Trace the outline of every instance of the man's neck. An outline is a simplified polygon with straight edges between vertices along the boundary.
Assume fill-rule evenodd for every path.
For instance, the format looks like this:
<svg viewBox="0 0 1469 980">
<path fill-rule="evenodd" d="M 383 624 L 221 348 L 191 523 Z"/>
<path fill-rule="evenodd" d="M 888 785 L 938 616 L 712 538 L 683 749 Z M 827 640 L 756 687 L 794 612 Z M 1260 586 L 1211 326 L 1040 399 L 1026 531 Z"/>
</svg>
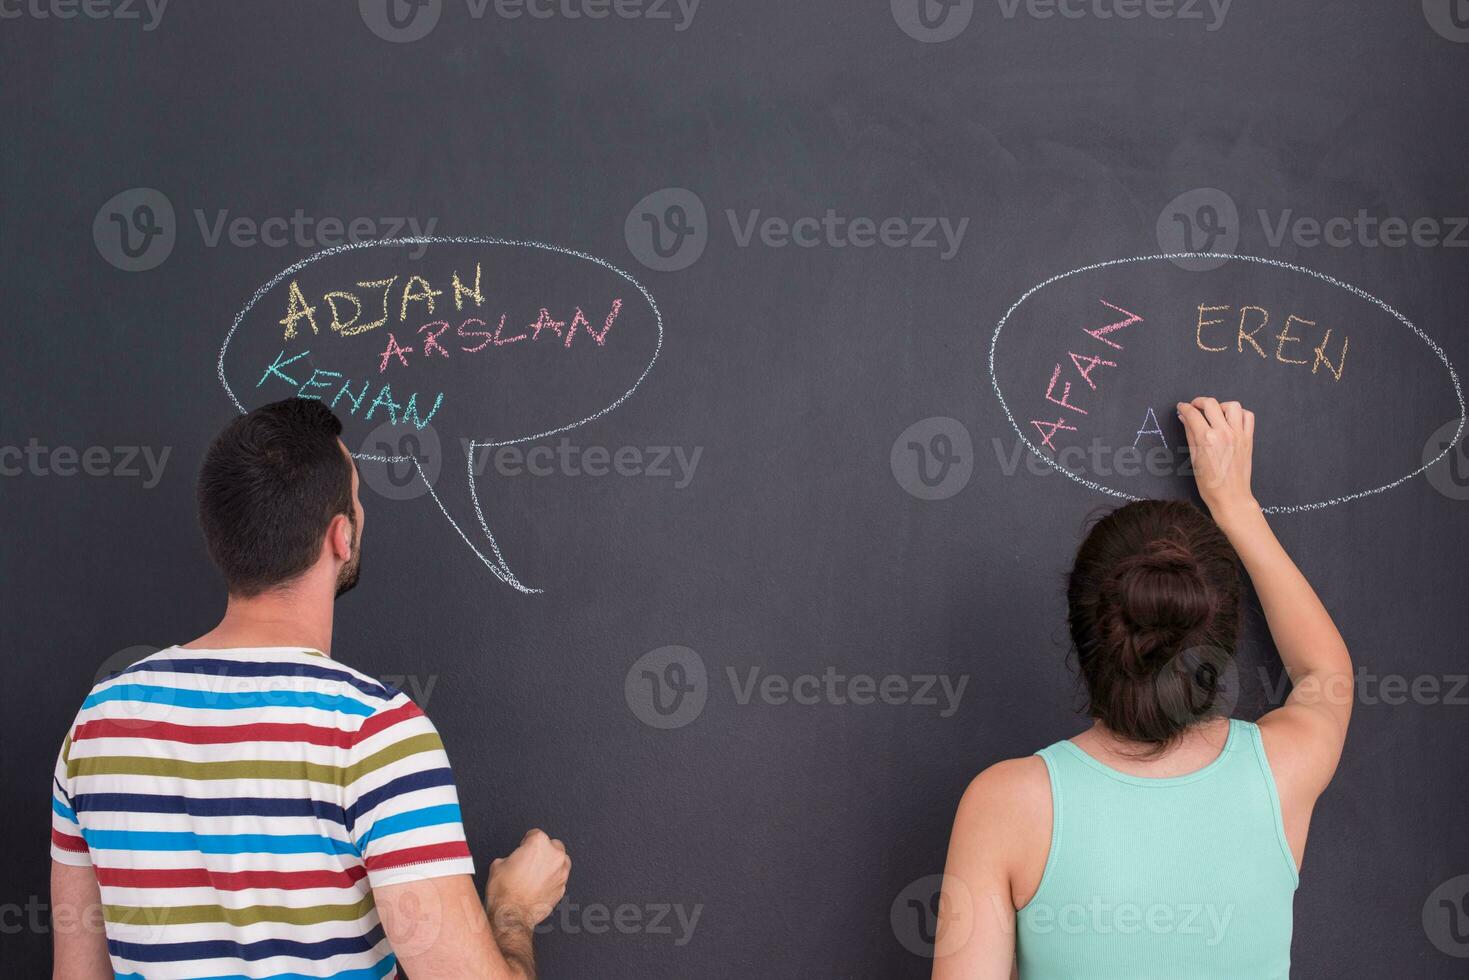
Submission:
<svg viewBox="0 0 1469 980">
<path fill-rule="evenodd" d="M 223 618 L 215 628 L 197 639 L 185 644 L 185 648 L 216 649 L 293 646 L 316 650 L 330 657 L 333 619 L 334 596 L 328 592 L 297 587 L 289 590 L 272 591 L 248 598 L 231 595 Z"/>
</svg>

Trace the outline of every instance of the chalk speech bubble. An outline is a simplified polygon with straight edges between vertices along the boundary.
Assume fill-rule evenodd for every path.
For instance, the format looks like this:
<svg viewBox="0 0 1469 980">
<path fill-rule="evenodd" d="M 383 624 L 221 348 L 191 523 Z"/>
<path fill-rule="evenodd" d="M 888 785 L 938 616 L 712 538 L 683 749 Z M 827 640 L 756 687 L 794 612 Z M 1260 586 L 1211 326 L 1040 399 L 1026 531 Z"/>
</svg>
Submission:
<svg viewBox="0 0 1469 980">
<path fill-rule="evenodd" d="M 355 242 L 327 249 L 294 263 L 260 286 L 235 317 L 218 353 L 219 382 L 239 412 L 247 412 L 236 387 L 255 405 L 295 395 L 323 400 L 344 420 L 344 442 L 356 444 L 350 434 L 389 422 L 408 430 L 445 428 L 462 434 L 475 521 L 489 543 L 487 555 L 451 514 L 417 455 L 353 452 L 354 458 L 381 463 L 408 463 L 454 531 L 497 579 L 525 594 L 542 591 L 523 584 L 511 569 L 485 517 L 476 486 L 476 452 L 540 440 L 576 429 L 613 412 L 636 392 L 662 353 L 663 319 L 652 294 L 627 272 L 596 256 L 542 242 L 466 236 L 414 237 Z"/>
<path fill-rule="evenodd" d="M 1201 393 L 1241 399 L 1249 407 L 1273 404 L 1273 415 L 1263 416 L 1256 442 L 1293 436 L 1289 487 L 1271 487 L 1273 493 L 1297 492 L 1306 502 L 1262 502 L 1267 514 L 1310 511 L 1384 492 L 1422 474 L 1446 455 L 1466 433 L 1465 401 L 1457 374 L 1442 348 L 1403 314 L 1359 287 L 1289 262 L 1246 255 L 1204 254 L 1220 266 L 1210 272 L 1180 271 L 1171 261 L 1201 258 L 1196 253 L 1170 253 L 1110 260 L 1061 273 L 1029 288 L 1003 315 L 992 333 L 988 362 L 990 381 L 1007 419 L 1026 449 L 1054 470 L 1095 491 L 1131 501 L 1161 494 L 1123 490 L 1117 458 L 1131 450 L 1134 477 L 1140 441 L 1155 440 L 1169 461 L 1183 434 L 1172 404 Z M 1431 459 L 1421 443 L 1370 452 L 1360 447 L 1357 421 L 1371 418 L 1382 430 L 1421 426 L 1424 439 L 1452 412 L 1458 416 L 1455 434 Z M 1301 495 L 1297 484 L 1371 463 L 1372 476 L 1347 476 L 1347 488 Z M 1119 438 L 1106 476 L 1097 475 L 1109 449 L 1096 444 Z M 1428 380 L 1437 367 L 1449 383 L 1435 390 Z M 1091 471 L 1085 463 L 1088 438 L 1092 441 Z M 1256 493 L 1260 493 L 1260 466 L 1256 467 Z M 1178 478 L 1177 466 L 1164 476 Z"/>
</svg>

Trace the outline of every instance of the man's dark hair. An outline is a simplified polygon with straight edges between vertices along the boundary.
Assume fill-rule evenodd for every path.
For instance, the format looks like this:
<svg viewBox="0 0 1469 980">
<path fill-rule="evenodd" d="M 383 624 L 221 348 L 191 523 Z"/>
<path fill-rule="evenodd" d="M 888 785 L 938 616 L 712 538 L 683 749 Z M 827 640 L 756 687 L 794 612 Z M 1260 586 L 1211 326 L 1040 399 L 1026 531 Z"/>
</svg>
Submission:
<svg viewBox="0 0 1469 980">
<path fill-rule="evenodd" d="M 353 517 L 351 490 L 352 468 L 337 439 L 343 428 L 339 419 L 320 401 L 293 397 L 260 407 L 232 421 L 211 443 L 201 467 L 196 490 L 199 519 L 211 558 L 222 572 L 230 594 L 251 597 L 298 577 L 316 561 L 329 523 L 338 513 Z"/>
</svg>

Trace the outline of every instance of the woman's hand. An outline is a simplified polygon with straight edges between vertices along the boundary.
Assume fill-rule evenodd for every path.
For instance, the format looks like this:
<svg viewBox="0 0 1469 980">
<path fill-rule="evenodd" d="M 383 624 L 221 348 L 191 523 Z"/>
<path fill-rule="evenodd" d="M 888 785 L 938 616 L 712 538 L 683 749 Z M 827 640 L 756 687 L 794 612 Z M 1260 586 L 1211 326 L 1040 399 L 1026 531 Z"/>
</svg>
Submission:
<svg viewBox="0 0 1469 980">
<path fill-rule="evenodd" d="M 1244 409 L 1238 401 L 1220 402 L 1213 398 L 1201 396 L 1177 405 L 1178 414 L 1185 426 L 1195 477 L 1201 496 L 1216 520 L 1238 513 L 1259 511 L 1251 487 L 1252 454 L 1255 423 L 1254 413 Z"/>
</svg>

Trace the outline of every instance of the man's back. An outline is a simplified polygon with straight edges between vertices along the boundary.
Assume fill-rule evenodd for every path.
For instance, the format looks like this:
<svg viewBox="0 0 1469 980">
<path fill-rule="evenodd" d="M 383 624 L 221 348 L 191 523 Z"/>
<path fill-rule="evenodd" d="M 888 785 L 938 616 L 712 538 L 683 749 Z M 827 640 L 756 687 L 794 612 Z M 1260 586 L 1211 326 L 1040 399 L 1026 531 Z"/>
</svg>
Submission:
<svg viewBox="0 0 1469 980">
<path fill-rule="evenodd" d="M 291 648 L 205 650 L 174 647 L 155 654 L 97 685 L 86 699 L 60 753 L 53 790 L 52 856 L 62 864 L 93 866 L 101 891 L 108 947 L 117 975 L 154 978 L 307 976 L 362 980 L 396 976 L 397 966 L 372 899 L 372 889 L 406 880 L 472 873 L 452 772 L 434 726 L 406 696 L 314 651 Z"/>
</svg>

